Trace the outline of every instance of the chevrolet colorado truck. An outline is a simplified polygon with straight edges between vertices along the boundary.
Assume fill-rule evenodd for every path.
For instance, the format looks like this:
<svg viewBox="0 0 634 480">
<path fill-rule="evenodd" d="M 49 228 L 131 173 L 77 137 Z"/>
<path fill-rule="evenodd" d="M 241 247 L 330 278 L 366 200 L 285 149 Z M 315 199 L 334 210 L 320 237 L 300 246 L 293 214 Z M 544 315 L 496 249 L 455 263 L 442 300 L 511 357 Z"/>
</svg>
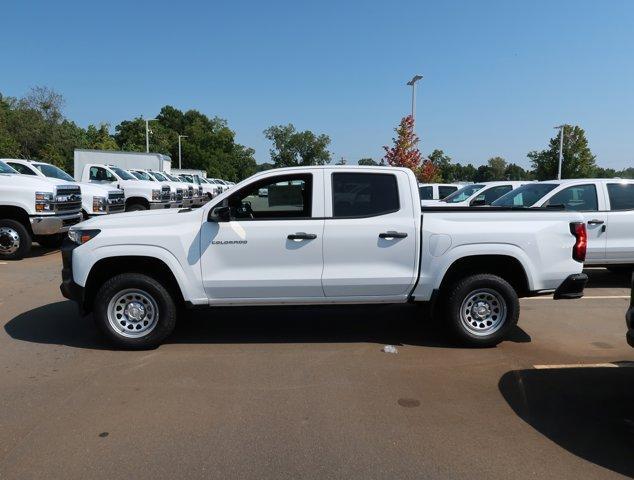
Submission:
<svg viewBox="0 0 634 480">
<path fill-rule="evenodd" d="M 313 166 L 269 170 L 249 177 L 197 210 L 183 209 L 164 212 L 133 212 L 87 221 L 71 229 L 62 250 L 63 263 L 61 292 L 78 303 L 82 312 L 90 312 L 103 333 L 119 346 L 142 348 L 159 345 L 173 331 L 179 306 L 303 305 L 420 303 L 442 317 L 458 339 L 473 346 L 497 345 L 514 327 L 519 317 L 519 297 L 552 293 L 556 299 L 581 297 L 587 278 L 582 272 L 587 231 L 579 213 L 563 211 L 482 207 L 421 209 L 417 181 L 411 170 L 385 167 Z M 260 189 L 267 189 L 267 196 L 259 196 Z"/>
<path fill-rule="evenodd" d="M 125 196 L 123 191 L 108 185 L 100 185 L 88 183 L 78 183 L 67 173 L 56 166 L 43 162 L 35 160 L 15 159 L 1 159 L 6 163 L 20 173 L 24 175 L 28 175 L 37 176 L 52 183 L 59 184 L 71 184 L 80 186 L 82 197 L 82 217 L 87 218 L 94 216 L 123 212 L 125 207 Z"/>
<path fill-rule="evenodd" d="M 34 176 L 22 175 L 2 161 L 0 161 L 0 260 L 17 260 L 25 256 L 30 250 L 33 240 L 46 247 L 56 247 L 61 244 L 70 226 L 80 222 L 82 198 L 79 186 L 60 181 L 59 184 L 52 183 L 46 179 Z"/>
</svg>

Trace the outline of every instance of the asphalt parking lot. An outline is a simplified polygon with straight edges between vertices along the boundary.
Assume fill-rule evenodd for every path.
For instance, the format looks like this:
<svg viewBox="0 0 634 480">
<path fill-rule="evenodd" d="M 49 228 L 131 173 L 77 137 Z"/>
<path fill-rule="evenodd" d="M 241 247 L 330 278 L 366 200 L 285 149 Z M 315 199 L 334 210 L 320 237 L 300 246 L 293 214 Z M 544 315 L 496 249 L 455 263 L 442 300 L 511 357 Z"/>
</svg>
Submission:
<svg viewBox="0 0 634 480">
<path fill-rule="evenodd" d="M 634 368 L 629 368 L 634 352 L 625 342 L 624 316 L 628 303 L 628 279 L 597 268 L 588 270 L 591 280 L 584 299 L 558 302 L 542 298 L 523 300 L 519 326 L 511 339 L 492 349 L 457 349 L 413 306 L 294 308 L 226 308 L 194 313 L 180 323 L 170 342 L 153 351 L 114 351 L 103 341 L 89 320 L 80 318 L 74 305 L 59 294 L 61 260 L 58 252 L 35 247 L 29 259 L 0 265 L 0 478 L 154 478 L 444 478 L 548 478 L 569 479 L 634 477 Z M 395 345 L 399 353 L 383 353 L 384 345 Z"/>
</svg>

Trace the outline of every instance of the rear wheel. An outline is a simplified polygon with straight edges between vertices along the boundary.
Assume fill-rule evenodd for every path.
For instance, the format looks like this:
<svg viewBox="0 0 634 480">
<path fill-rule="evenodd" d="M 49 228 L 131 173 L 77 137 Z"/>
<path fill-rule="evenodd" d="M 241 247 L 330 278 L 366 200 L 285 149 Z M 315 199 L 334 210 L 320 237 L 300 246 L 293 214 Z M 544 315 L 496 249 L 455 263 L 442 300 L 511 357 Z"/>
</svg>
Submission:
<svg viewBox="0 0 634 480">
<path fill-rule="evenodd" d="M 472 346 L 493 346 L 501 342 L 517 323 L 520 309 L 518 295 L 510 284 L 500 277 L 490 274 L 476 274 L 455 282 L 449 289 L 445 304 L 445 315 L 447 323 L 459 341 Z"/>
<path fill-rule="evenodd" d="M 143 205 L 138 203 L 134 203 L 126 207 L 126 211 L 130 212 L 133 211 L 140 211 L 149 210 Z"/>
<path fill-rule="evenodd" d="M 32 242 L 30 235 L 26 228 L 20 223 L 14 220 L 6 219 L 0 219 L 0 259 L 7 260 L 17 260 L 23 258 L 30 250 Z"/>
<path fill-rule="evenodd" d="M 105 282 L 96 295 L 95 299 L 93 316 L 98 326 L 112 342 L 119 346 L 127 348 L 150 348 L 160 345 L 172 332 L 175 326 L 176 318 L 176 306 L 172 297 L 161 283 L 146 275 L 134 273 L 125 273 L 116 276 Z"/>
</svg>

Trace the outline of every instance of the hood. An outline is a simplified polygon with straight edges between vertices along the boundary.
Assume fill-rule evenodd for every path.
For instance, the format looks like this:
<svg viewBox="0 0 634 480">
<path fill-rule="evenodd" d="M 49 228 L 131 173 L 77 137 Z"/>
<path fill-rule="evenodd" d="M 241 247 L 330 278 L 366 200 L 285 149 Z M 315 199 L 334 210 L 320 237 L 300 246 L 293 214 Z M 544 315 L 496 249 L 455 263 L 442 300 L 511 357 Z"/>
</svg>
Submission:
<svg viewBox="0 0 634 480">
<path fill-rule="evenodd" d="M 138 211 L 119 213 L 112 215 L 106 215 L 92 218 L 81 223 L 81 228 L 95 228 L 100 229 L 105 228 L 128 227 L 138 229 L 144 226 L 155 225 L 169 225 L 174 222 L 169 217 L 187 215 L 201 215 L 202 210 L 175 209 L 163 209 Z"/>
<path fill-rule="evenodd" d="M 19 185 L 31 188 L 35 191 L 41 190 L 47 192 L 54 192 L 56 186 L 69 185 L 74 183 L 61 180 L 50 179 L 46 177 L 35 176 L 19 174 L 0 174 L 0 183 L 15 185 Z"/>
<path fill-rule="evenodd" d="M 82 193 L 91 193 L 95 195 L 106 195 L 111 192 L 123 192 L 123 190 L 118 189 L 115 185 L 105 184 L 101 184 L 84 182 L 75 183 L 80 186 Z"/>
</svg>

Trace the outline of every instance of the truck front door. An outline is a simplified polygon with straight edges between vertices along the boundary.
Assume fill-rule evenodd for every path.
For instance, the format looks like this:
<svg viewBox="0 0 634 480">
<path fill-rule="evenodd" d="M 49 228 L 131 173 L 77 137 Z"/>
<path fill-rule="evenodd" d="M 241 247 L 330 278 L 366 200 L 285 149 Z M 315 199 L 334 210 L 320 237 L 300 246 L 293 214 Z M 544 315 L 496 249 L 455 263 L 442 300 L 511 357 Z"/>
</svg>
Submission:
<svg viewBox="0 0 634 480">
<path fill-rule="evenodd" d="M 231 221 L 204 222 L 201 229 L 201 261 L 203 284 L 211 304 L 230 303 L 238 298 L 243 304 L 245 299 L 253 299 L 254 303 L 274 302 L 278 299 L 324 298 L 321 282 L 323 263 L 322 251 L 324 222 L 323 203 L 323 174 L 322 170 L 302 171 L 298 169 L 296 173 L 278 175 L 254 182 L 242 188 L 223 201 L 222 206 L 214 206 L 214 211 L 223 206 L 230 209 Z"/>
<path fill-rule="evenodd" d="M 400 171 L 389 172 L 359 172 L 352 170 L 326 169 L 325 187 L 326 218 L 324 232 L 324 269 L 322 279 L 325 296 L 330 297 L 391 297 L 407 295 L 413 286 L 416 273 L 416 267 L 418 238 L 413 201 L 419 202 L 417 192 L 412 192 L 408 175 Z"/>
</svg>

